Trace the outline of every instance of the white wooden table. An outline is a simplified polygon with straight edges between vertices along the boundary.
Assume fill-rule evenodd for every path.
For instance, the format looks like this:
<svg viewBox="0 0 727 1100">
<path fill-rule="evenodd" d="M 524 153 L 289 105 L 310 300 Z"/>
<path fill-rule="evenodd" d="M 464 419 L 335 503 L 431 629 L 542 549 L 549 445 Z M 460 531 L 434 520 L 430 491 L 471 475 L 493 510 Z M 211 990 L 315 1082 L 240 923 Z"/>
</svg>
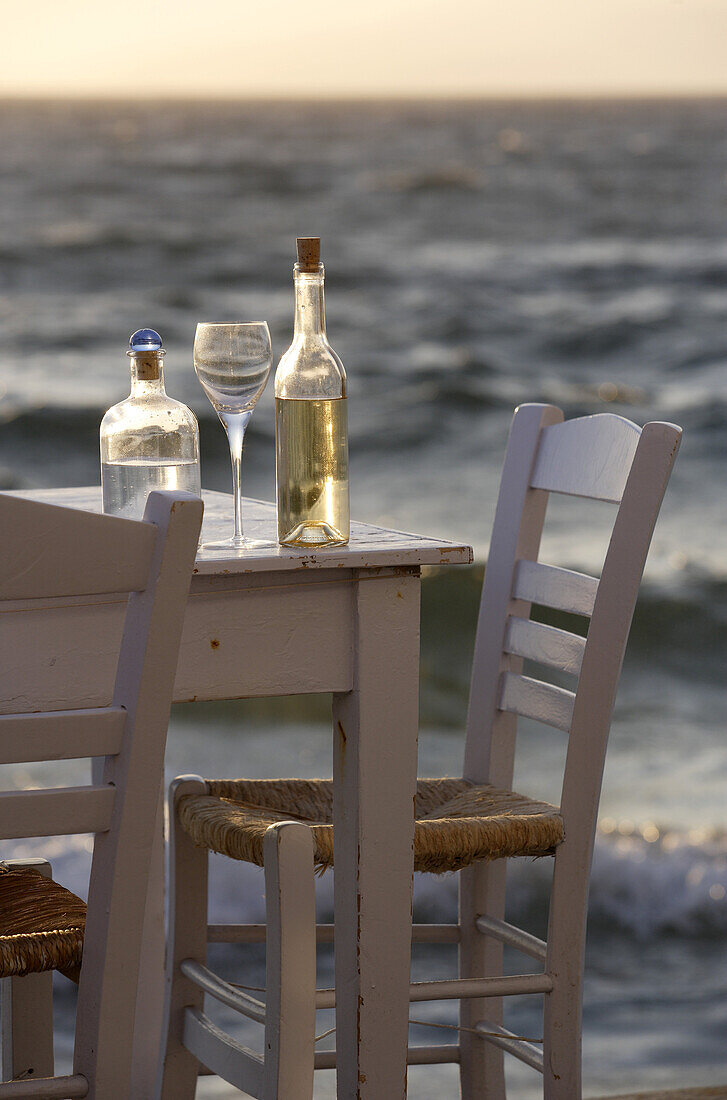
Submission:
<svg viewBox="0 0 727 1100">
<path fill-rule="evenodd" d="M 175 690 L 175 702 L 326 692 L 333 694 L 335 865 L 335 969 L 339 1099 L 394 1100 L 405 1096 L 413 845 L 413 806 L 417 765 L 420 566 L 471 562 L 470 547 L 353 522 L 349 546 L 315 552 L 290 550 L 277 545 L 274 505 L 246 500 L 244 518 L 246 535 L 269 540 L 271 545 L 228 560 L 199 551 L 187 609 Z M 153 993 L 162 989 L 161 884 L 158 880 L 155 906 L 149 910 L 158 934 L 149 936 L 146 970 L 150 985 L 139 998 L 144 1010 L 139 1035 L 139 1095 L 151 1096 L 141 1079 L 151 1080 L 158 1047 L 159 1004 Z M 88 662 L 108 664 L 109 697 L 114 671 L 112 654 L 97 651 L 84 630 L 83 607 L 48 608 L 49 650 L 58 651 L 54 638 L 87 650 Z M 226 537 L 231 531 L 232 497 L 206 491 L 202 542 Z M 35 499 L 93 510 L 102 508 L 99 488 L 27 491 Z M 55 684 L 47 674 L 49 708 L 63 706 L 64 695 L 78 692 L 79 685 L 67 685 L 61 667 Z M 98 597 L 120 621 L 123 608 L 114 597 Z M 245 774 L 243 754 L 230 762 L 230 774 Z"/>
</svg>

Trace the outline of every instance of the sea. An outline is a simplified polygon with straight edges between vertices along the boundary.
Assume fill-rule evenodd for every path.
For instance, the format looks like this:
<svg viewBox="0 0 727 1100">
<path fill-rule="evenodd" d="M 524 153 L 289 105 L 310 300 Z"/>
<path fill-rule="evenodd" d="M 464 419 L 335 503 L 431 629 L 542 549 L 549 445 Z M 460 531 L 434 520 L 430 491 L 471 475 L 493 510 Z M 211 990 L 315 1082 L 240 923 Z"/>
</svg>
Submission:
<svg viewBox="0 0 727 1100">
<path fill-rule="evenodd" d="M 320 235 L 327 276 L 328 333 L 349 374 L 352 517 L 474 545 L 476 565 L 427 572 L 423 582 L 420 774 L 459 774 L 477 604 L 509 422 L 516 404 L 527 401 L 556 403 L 570 417 L 609 411 L 636 421 L 669 420 L 684 427 L 684 439 L 655 534 L 625 660 L 607 760 L 591 889 L 584 1014 L 584 1095 L 727 1084 L 727 760 L 725 666 L 727 642 L 727 100 L 300 103 L 6 101 L 0 104 L 0 489 L 99 484 L 98 429 L 103 411 L 128 393 L 127 337 L 145 325 L 165 338 L 167 391 L 192 406 L 200 421 L 203 487 L 229 491 L 230 471 L 225 434 L 194 376 L 191 353 L 196 322 L 268 319 L 277 360 L 291 339 L 294 237 Z M 168 775 L 331 775 L 330 709 L 325 697 L 177 706 L 169 735 Z M 542 557 L 565 566 L 598 570 L 609 505 L 574 524 L 567 507 L 549 516 Z M 269 385 L 249 427 L 242 475 L 247 496 L 274 499 L 274 403 Z M 214 864 L 210 903 L 213 920 L 258 919 L 264 910 L 259 872 Z M 549 864 L 538 860 L 514 865 L 509 915 L 537 933 L 545 929 Z M 84 894 L 90 842 L 83 837 L 15 843 L 7 854 L 46 854 L 59 880 Z M 524 728 L 516 783 L 556 782 L 560 751 L 542 730 Z M 446 921 L 456 910 L 454 877 L 416 882 L 415 916 Z M 459 1095 L 455 1068 L 412 1068 L 409 1096 L 437 1100 Z M 58 1067 L 69 1066 L 74 991 L 59 978 L 56 997 Z M 414 976 L 454 974 L 452 948 L 415 949 Z M 239 982 L 262 985 L 262 958 L 216 948 Z M 542 1036 L 537 1003 L 515 1000 L 505 1022 L 521 1035 Z M 538 1076 L 517 1062 L 510 1070 L 508 1096 L 521 1100 L 539 1096 Z M 416 1006 L 415 1018 L 427 1024 L 456 1024 L 453 1003 Z M 22 765 L 4 777 L 12 788 L 43 783 L 45 772 Z M 454 1042 L 456 1032 L 412 1025 L 413 1042 Z M 330 876 L 319 882 L 320 918 L 331 919 Z M 319 1100 L 335 1096 L 334 1075 L 323 1071 L 316 1085 Z M 230 1089 L 203 1081 L 198 1096 L 225 1097 Z M 320 980 L 331 981 L 331 957 L 323 956 Z"/>
</svg>

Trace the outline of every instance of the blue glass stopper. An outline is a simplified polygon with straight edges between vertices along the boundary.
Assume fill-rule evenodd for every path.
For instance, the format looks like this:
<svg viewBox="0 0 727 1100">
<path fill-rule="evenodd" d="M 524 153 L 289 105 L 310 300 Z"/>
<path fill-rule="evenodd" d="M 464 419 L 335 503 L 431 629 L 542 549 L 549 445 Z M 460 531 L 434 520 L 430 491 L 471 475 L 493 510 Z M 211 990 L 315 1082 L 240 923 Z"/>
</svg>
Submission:
<svg viewBox="0 0 727 1100">
<path fill-rule="evenodd" d="M 149 328 L 145 328 L 136 331 L 130 338 L 129 343 L 130 349 L 134 352 L 156 352 L 162 349 L 163 343 L 161 336 L 155 331 Z"/>
</svg>

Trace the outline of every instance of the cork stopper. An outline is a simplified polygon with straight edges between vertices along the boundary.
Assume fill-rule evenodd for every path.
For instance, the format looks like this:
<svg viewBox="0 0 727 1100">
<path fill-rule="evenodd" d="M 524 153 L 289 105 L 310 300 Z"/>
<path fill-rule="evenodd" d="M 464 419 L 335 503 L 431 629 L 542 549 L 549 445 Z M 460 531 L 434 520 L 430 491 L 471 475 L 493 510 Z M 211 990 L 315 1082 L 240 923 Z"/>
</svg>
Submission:
<svg viewBox="0 0 727 1100">
<path fill-rule="evenodd" d="M 317 273 L 320 262 L 320 238 L 316 237 L 310 237 L 308 238 L 297 238 L 297 259 L 300 270 L 307 273 Z"/>
<path fill-rule="evenodd" d="M 160 378 L 161 372 L 161 359 L 156 355 L 137 355 L 133 357 L 136 372 L 136 376 L 139 381 L 154 381 Z"/>
</svg>

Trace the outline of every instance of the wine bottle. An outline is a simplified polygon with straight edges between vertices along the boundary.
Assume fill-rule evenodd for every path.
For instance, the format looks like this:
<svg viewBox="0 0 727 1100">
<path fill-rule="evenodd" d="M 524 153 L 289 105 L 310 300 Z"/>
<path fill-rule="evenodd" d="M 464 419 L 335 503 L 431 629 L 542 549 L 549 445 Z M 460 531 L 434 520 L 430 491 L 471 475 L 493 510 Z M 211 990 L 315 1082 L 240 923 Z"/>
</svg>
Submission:
<svg viewBox="0 0 727 1100">
<path fill-rule="evenodd" d="M 166 395 L 163 374 L 163 359 L 165 355 L 160 335 L 152 329 L 140 329 L 130 337 L 131 389 L 129 397 L 109 409 L 103 418 L 100 430 L 101 468 L 103 512 L 134 519 L 142 518 L 148 494 L 155 489 L 180 489 L 201 496 L 198 425 L 194 414 L 184 405 Z"/>
<path fill-rule="evenodd" d="M 349 538 L 349 510 L 347 400 L 346 376 L 343 364 L 328 342 L 326 334 L 324 303 L 324 269 L 320 259 L 320 238 L 299 238 L 297 242 L 298 261 L 294 267 L 295 305 L 294 337 L 290 347 L 280 360 L 275 377 L 277 509 L 279 543 L 307 549 L 346 544 Z"/>
</svg>

